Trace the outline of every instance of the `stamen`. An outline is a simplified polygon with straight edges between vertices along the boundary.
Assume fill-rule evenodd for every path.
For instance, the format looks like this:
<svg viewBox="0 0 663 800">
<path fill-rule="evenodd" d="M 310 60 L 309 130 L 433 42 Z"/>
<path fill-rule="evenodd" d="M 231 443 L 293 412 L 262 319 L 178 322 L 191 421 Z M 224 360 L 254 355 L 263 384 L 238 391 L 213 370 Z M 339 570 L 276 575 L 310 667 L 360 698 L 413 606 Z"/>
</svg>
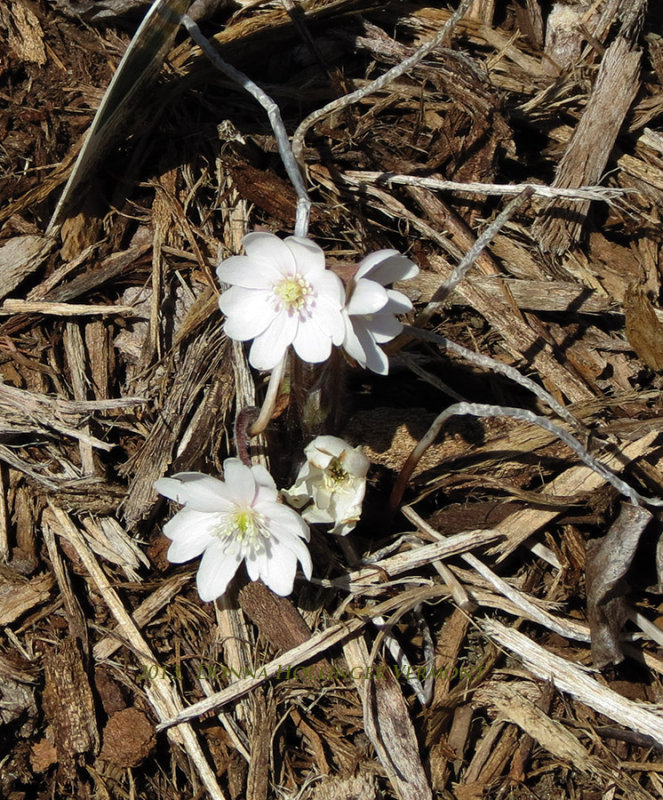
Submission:
<svg viewBox="0 0 663 800">
<path fill-rule="evenodd" d="M 273 290 L 278 305 L 282 305 L 290 312 L 298 312 L 308 305 L 313 292 L 312 288 L 308 281 L 300 275 L 289 276 L 275 285 Z"/>
</svg>

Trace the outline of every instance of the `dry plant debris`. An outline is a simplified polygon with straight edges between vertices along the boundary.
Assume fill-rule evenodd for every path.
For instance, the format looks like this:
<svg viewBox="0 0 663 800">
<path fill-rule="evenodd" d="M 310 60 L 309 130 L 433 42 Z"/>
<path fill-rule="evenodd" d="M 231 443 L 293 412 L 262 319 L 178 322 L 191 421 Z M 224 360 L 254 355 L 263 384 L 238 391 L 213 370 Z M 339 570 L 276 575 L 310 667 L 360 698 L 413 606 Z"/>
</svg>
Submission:
<svg viewBox="0 0 663 800">
<path fill-rule="evenodd" d="M 372 463 L 363 517 L 352 537 L 354 552 L 320 529 L 312 533 L 313 582 L 297 581 L 291 599 L 274 597 L 262 584 L 240 584 L 213 605 L 199 602 L 190 566 L 170 566 L 161 529 L 171 513 L 152 488 L 155 479 L 183 471 L 217 473 L 234 450 L 234 414 L 261 399 L 265 377 L 249 369 L 242 347 L 224 337 L 214 270 L 219 259 L 238 253 L 247 230 L 292 234 L 297 201 L 262 109 L 215 70 L 181 29 L 156 82 L 144 92 L 114 143 L 51 232 L 46 230 L 95 111 L 147 6 L 127 0 L 37 2 L 0 0 L 0 797 L 309 798 L 316 800 L 395 798 L 654 798 L 663 795 L 662 555 L 660 509 L 623 504 L 618 492 L 553 433 L 514 419 L 454 417 L 412 470 L 397 511 L 386 513 L 397 476 L 440 412 L 456 401 L 518 407 L 556 420 L 643 496 L 660 499 L 662 406 L 661 214 L 663 205 L 663 11 L 645 0 L 475 0 L 447 39 L 410 70 L 353 103 L 314 116 L 301 151 L 312 199 L 311 234 L 343 279 L 367 252 L 392 247 L 419 264 L 419 276 L 396 287 L 414 302 L 413 332 L 394 344 L 388 378 L 350 370 L 335 432 L 361 447 Z M 364 86 L 413 54 L 446 25 L 452 12 L 443 3 L 349 0 L 195 3 L 190 12 L 226 59 L 266 88 L 279 105 L 290 135 L 308 115 Z M 298 397 L 281 397 L 277 419 L 251 449 L 255 460 L 268 458 L 280 488 L 293 479 Z M 509 379 L 513 367 L 553 396 L 563 417 Z M 448 293 L 440 290 L 475 247 L 472 269 Z M 515 195 L 519 198 L 487 244 L 480 237 Z"/>
</svg>

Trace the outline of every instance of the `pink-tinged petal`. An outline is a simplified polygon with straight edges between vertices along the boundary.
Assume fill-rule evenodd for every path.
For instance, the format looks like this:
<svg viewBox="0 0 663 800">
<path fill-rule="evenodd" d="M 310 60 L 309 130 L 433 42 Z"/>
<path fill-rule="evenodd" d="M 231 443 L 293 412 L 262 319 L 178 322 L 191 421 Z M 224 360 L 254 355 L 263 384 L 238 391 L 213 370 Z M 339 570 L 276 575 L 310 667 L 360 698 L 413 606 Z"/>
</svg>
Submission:
<svg viewBox="0 0 663 800">
<path fill-rule="evenodd" d="M 362 366 L 365 362 L 366 354 L 358 337 L 355 331 L 354 321 L 346 314 L 344 314 L 345 332 L 342 346 L 349 356 L 357 361 Z"/>
<path fill-rule="evenodd" d="M 271 299 L 271 292 L 266 291 L 245 289 L 238 287 L 232 287 L 219 297 L 219 308 L 226 316 L 224 327 L 226 334 L 231 338 L 238 341 L 246 341 L 264 332 L 277 316 L 278 314 Z"/>
<path fill-rule="evenodd" d="M 412 303 L 407 296 L 396 290 L 390 289 L 386 291 L 389 296 L 389 303 L 382 309 L 381 313 L 385 314 L 387 313 L 397 315 L 407 313 L 412 310 L 413 306 Z"/>
<path fill-rule="evenodd" d="M 360 264 L 355 278 L 368 277 L 384 286 L 399 281 L 411 278 L 418 274 L 419 268 L 409 259 L 396 251 L 383 250 L 367 256 Z M 382 258 L 375 258 L 381 254 Z"/>
<path fill-rule="evenodd" d="M 365 368 L 382 375 L 388 374 L 389 364 L 387 356 L 377 345 L 373 337 L 360 318 L 355 321 L 354 329 L 361 347 L 365 354 Z"/>
<path fill-rule="evenodd" d="M 325 297 L 319 297 L 316 303 L 314 314 L 310 319 L 305 321 L 305 324 L 314 324 L 337 346 L 342 343 L 345 333 L 345 325 L 343 317 L 343 311 L 332 301 Z"/>
<path fill-rule="evenodd" d="M 293 589 L 297 563 L 296 555 L 291 551 L 279 547 L 278 553 L 272 555 L 271 559 L 266 561 L 265 568 L 261 573 L 261 577 L 263 581 L 272 591 L 281 596 L 285 596 L 291 593 Z"/>
<path fill-rule="evenodd" d="M 282 313 L 276 317 L 267 330 L 254 339 L 249 356 L 249 362 L 255 368 L 261 370 L 271 370 L 280 362 L 295 337 L 298 325 L 298 320 L 296 316 L 291 316 L 286 313 Z"/>
<path fill-rule="evenodd" d="M 168 522 L 163 526 L 163 533 L 172 540 L 167 555 L 168 560 L 172 563 L 182 563 L 201 555 L 213 540 L 213 536 L 218 524 L 213 515 L 206 514 L 185 508 L 180 511 Z"/>
<path fill-rule="evenodd" d="M 248 289 L 265 289 L 281 278 L 281 273 L 271 264 L 256 261 L 245 256 L 232 256 L 221 262 L 216 271 L 220 283 Z"/>
<path fill-rule="evenodd" d="M 289 249 L 297 263 L 297 272 L 303 275 L 307 276 L 311 273 L 319 272 L 325 269 L 325 258 L 323 250 L 310 239 L 302 237 L 290 236 L 284 240 L 285 246 Z"/>
<path fill-rule="evenodd" d="M 373 339 L 379 344 L 383 344 L 390 341 L 401 333 L 403 326 L 394 316 L 387 314 L 380 314 L 372 318 L 367 326 Z"/>
<path fill-rule="evenodd" d="M 279 237 L 273 234 L 262 232 L 253 232 L 243 237 L 243 245 L 248 257 L 259 265 L 267 267 L 277 271 L 281 275 L 287 275 L 293 273 L 296 269 L 295 259 L 291 251 Z"/>
<path fill-rule="evenodd" d="M 315 320 L 308 320 L 305 324 L 300 324 L 293 342 L 294 349 L 302 360 L 309 363 L 320 363 L 327 360 L 331 353 L 332 342 L 330 336 L 317 325 Z"/>
<path fill-rule="evenodd" d="M 201 512 L 216 512 L 228 510 L 232 498 L 223 482 L 215 478 L 199 473 L 181 473 L 169 478 L 161 478 L 155 482 L 154 487 L 163 496 Z"/>
<path fill-rule="evenodd" d="M 345 290 L 341 279 L 334 273 L 326 269 L 319 274 L 306 276 L 311 285 L 315 290 L 319 299 L 325 297 L 327 301 L 340 309 L 345 305 Z"/>
<path fill-rule="evenodd" d="M 235 502 L 236 506 L 245 507 L 251 506 L 255 498 L 257 489 L 255 479 L 251 468 L 243 463 L 239 458 L 229 458 L 224 461 L 224 478 L 228 488 Z"/>
<path fill-rule="evenodd" d="M 356 282 L 351 296 L 346 306 L 346 310 L 350 316 L 375 314 L 384 308 L 389 301 L 389 296 L 386 289 L 378 283 L 372 280 L 361 279 Z"/>
<path fill-rule="evenodd" d="M 242 560 L 242 555 L 240 551 L 232 554 L 225 552 L 220 542 L 214 542 L 206 550 L 201 561 L 197 576 L 197 585 L 200 598 L 205 602 L 211 602 L 223 595 L 236 572 Z"/>
<path fill-rule="evenodd" d="M 369 254 L 360 261 L 355 275 L 355 279 L 359 279 L 368 276 L 379 264 L 392 257 L 400 255 L 398 251 L 393 249 L 382 249 Z M 370 279 L 373 279 L 372 274 Z"/>
</svg>

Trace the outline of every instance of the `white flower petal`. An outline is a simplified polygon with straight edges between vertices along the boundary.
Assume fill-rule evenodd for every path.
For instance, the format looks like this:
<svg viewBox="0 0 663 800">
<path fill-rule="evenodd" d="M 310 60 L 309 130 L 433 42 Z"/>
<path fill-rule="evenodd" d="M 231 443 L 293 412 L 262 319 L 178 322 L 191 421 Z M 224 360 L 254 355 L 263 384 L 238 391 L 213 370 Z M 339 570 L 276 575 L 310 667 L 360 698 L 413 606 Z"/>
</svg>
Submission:
<svg viewBox="0 0 663 800">
<path fill-rule="evenodd" d="M 312 524 L 331 524 L 335 522 L 333 515 L 327 510 L 320 509 L 317 505 L 313 505 L 306 508 L 302 513 L 303 519 Z"/>
<path fill-rule="evenodd" d="M 381 311 L 381 313 L 388 313 L 396 315 L 407 313 L 413 309 L 412 303 L 407 296 L 400 292 L 392 289 L 388 289 L 387 293 L 389 297 L 389 301 L 385 307 Z"/>
<path fill-rule="evenodd" d="M 284 239 L 284 244 L 291 252 L 297 264 L 297 269 L 298 273 L 305 276 L 310 279 L 310 273 L 325 271 L 325 262 L 324 251 L 316 244 L 312 240 L 302 237 L 291 236 Z"/>
<path fill-rule="evenodd" d="M 303 571 L 309 581 L 312 573 L 312 562 L 309 550 L 304 542 L 298 538 L 294 538 L 282 543 L 281 547 L 285 547 L 296 556 L 297 561 L 301 564 Z"/>
<path fill-rule="evenodd" d="M 339 312 L 345 303 L 345 290 L 341 279 L 334 273 L 329 270 L 325 270 L 319 274 L 307 276 L 307 279 L 316 291 L 319 300 L 324 298 L 332 307 L 337 308 Z"/>
<path fill-rule="evenodd" d="M 269 561 L 269 557 L 265 552 L 255 553 L 251 552 L 246 556 L 245 563 L 250 580 L 254 581 L 259 580 L 266 571 Z"/>
<path fill-rule="evenodd" d="M 312 456 L 317 452 L 323 453 L 332 457 L 339 458 L 348 447 L 347 442 L 339 437 L 331 435 L 319 435 L 305 447 L 305 453 Z"/>
<path fill-rule="evenodd" d="M 261 488 L 273 491 L 274 495 L 273 498 L 276 503 L 277 493 L 276 485 L 273 478 L 267 469 L 263 465 L 257 464 L 251 467 L 252 473 L 258 487 Z"/>
<path fill-rule="evenodd" d="M 355 279 L 366 277 L 380 264 L 391 257 L 400 255 L 397 250 L 389 249 L 381 249 L 383 250 L 376 251 L 368 255 L 361 260 L 355 275 Z"/>
<path fill-rule="evenodd" d="M 354 330 L 358 340 L 359 344 L 365 355 L 365 362 L 364 366 L 371 371 L 384 375 L 388 374 L 388 369 L 389 363 L 386 354 L 378 347 L 372 334 L 372 330 L 367 327 L 362 318 L 356 318 L 353 320 L 354 326 Z"/>
<path fill-rule="evenodd" d="M 248 257 L 259 265 L 277 270 L 280 275 L 292 274 L 296 268 L 296 262 L 292 252 L 278 236 L 264 232 L 253 232 L 246 235 L 243 239 L 243 245 Z"/>
<path fill-rule="evenodd" d="M 293 343 L 298 327 L 298 321 L 296 317 L 285 314 L 280 314 L 273 321 L 267 330 L 255 338 L 251 347 L 249 358 L 251 365 L 260 370 L 271 370 L 282 360 L 288 347 Z"/>
<path fill-rule="evenodd" d="M 231 555 L 224 551 L 220 543 L 214 541 L 206 550 L 201 561 L 197 576 L 197 584 L 199 595 L 204 602 L 211 602 L 221 596 L 226 590 L 230 581 L 234 576 L 242 560 L 241 550 Z"/>
<path fill-rule="evenodd" d="M 239 458 L 229 458 L 224 461 L 224 479 L 230 493 L 231 492 L 237 506 L 243 507 L 250 506 L 254 501 L 257 490 L 255 478 L 251 468 L 243 463 Z"/>
<path fill-rule="evenodd" d="M 216 512 L 230 509 L 230 496 L 223 482 L 215 478 L 199 473 L 180 473 L 170 478 L 161 478 L 155 482 L 154 487 L 159 493 L 168 498 L 182 504 L 203 512 Z"/>
<path fill-rule="evenodd" d="M 345 448 L 341 463 L 346 471 L 358 477 L 365 477 L 370 466 L 370 461 L 359 448 Z"/>
<path fill-rule="evenodd" d="M 370 335 L 378 344 L 383 344 L 392 340 L 401 333 L 403 326 L 394 316 L 381 314 L 374 317 L 370 322 Z"/>
<path fill-rule="evenodd" d="M 357 335 L 351 318 L 346 314 L 344 314 L 344 321 L 345 329 L 344 338 L 342 346 L 346 353 L 358 362 L 360 366 L 365 367 L 366 359 L 366 354 Z"/>
<path fill-rule="evenodd" d="M 297 512 L 285 505 L 281 504 L 275 504 L 269 510 L 270 530 L 279 541 L 297 537 L 308 541 L 310 537 L 310 531 L 308 527 Z M 264 507 L 256 506 L 256 510 L 266 515 L 267 511 Z"/>
<path fill-rule="evenodd" d="M 172 563 L 183 563 L 193 558 L 198 557 L 213 540 L 213 534 L 218 524 L 211 515 L 185 508 L 179 511 L 163 528 L 163 533 L 172 540 L 167 555 L 168 560 Z"/>
<path fill-rule="evenodd" d="M 247 256 L 232 256 L 221 262 L 216 271 L 220 282 L 248 289 L 263 289 L 270 285 L 281 277 L 281 272 L 271 263 L 254 259 Z"/>
<path fill-rule="evenodd" d="M 219 296 L 219 308 L 226 316 L 224 331 L 228 337 L 238 341 L 247 341 L 264 332 L 276 318 L 278 313 L 270 299 L 271 294 L 266 291 L 253 290 L 236 287 L 232 287 Z"/>
<path fill-rule="evenodd" d="M 297 563 L 297 557 L 292 551 L 280 547 L 274 557 L 266 562 L 265 567 L 260 576 L 265 584 L 278 595 L 283 596 L 290 594 L 293 589 Z"/>
<path fill-rule="evenodd" d="M 331 353 L 332 341 L 329 335 L 323 330 L 318 327 L 312 319 L 299 325 L 293 342 L 293 346 L 299 357 L 303 360 L 310 363 L 320 363 L 328 359 Z"/>
<path fill-rule="evenodd" d="M 419 268 L 408 258 L 393 250 L 385 250 L 374 253 L 367 257 L 360 263 L 356 276 L 358 278 L 367 277 L 385 286 L 392 283 L 412 278 L 418 274 Z M 382 254 L 381 258 L 376 257 Z"/>
<path fill-rule="evenodd" d="M 389 303 L 389 296 L 386 289 L 378 283 L 374 281 L 365 279 L 361 279 L 356 282 L 350 298 L 346 306 L 347 313 L 352 316 L 355 315 L 364 315 L 375 314 L 384 308 Z"/>
</svg>

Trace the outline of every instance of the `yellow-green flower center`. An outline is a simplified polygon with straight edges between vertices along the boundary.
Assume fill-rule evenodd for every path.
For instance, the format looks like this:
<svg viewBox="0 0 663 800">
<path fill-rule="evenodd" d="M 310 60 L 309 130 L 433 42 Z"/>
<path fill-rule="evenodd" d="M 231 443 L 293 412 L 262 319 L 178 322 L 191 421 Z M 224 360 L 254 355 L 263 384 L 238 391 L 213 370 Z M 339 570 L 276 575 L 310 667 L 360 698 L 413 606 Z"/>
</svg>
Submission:
<svg viewBox="0 0 663 800">
<path fill-rule="evenodd" d="M 312 288 L 306 279 L 299 275 L 293 275 L 284 279 L 274 286 L 274 293 L 288 311 L 299 311 L 307 304 L 309 297 L 312 293 Z"/>
<path fill-rule="evenodd" d="M 330 488 L 337 488 L 350 480 L 350 475 L 343 467 L 339 459 L 333 457 L 325 472 L 325 481 L 329 489 Z"/>
<path fill-rule="evenodd" d="M 232 549 L 238 547 L 245 551 L 250 550 L 259 551 L 264 549 L 266 540 L 270 538 L 269 529 L 263 515 L 248 507 L 238 507 L 234 512 L 221 515 L 220 524 L 217 530 L 217 536 L 226 542 L 226 546 Z"/>
</svg>

